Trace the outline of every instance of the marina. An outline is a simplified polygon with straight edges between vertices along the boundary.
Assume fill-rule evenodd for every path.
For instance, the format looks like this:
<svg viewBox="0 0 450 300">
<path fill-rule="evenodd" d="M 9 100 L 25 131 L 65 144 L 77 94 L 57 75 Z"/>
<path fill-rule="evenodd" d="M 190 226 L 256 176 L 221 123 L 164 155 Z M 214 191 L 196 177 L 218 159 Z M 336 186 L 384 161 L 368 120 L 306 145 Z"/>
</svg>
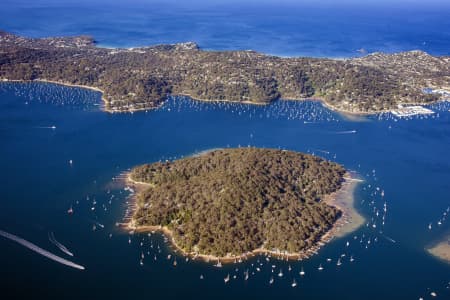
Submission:
<svg viewBox="0 0 450 300">
<path fill-rule="evenodd" d="M 404 107 L 400 107 L 396 110 L 392 110 L 392 114 L 396 116 L 401 118 L 414 116 L 421 115 L 428 115 L 436 113 L 433 110 L 426 108 L 422 106 L 406 106 Z"/>
</svg>

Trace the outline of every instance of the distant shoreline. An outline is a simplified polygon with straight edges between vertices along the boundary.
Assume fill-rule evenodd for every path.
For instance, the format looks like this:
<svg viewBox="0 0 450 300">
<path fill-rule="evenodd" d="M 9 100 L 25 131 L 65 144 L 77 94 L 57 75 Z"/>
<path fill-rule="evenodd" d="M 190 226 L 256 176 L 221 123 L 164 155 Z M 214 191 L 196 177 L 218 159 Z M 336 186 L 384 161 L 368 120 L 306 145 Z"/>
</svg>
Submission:
<svg viewBox="0 0 450 300">
<path fill-rule="evenodd" d="M 362 180 L 356 178 L 354 174 L 348 172 L 343 176 L 346 178 L 339 190 L 324 197 L 323 201 L 329 205 L 338 208 L 342 214 L 335 222 L 328 231 L 324 233 L 318 241 L 313 246 L 306 250 L 298 253 L 291 253 L 283 251 L 276 251 L 260 248 L 238 255 L 218 257 L 218 256 L 202 254 L 193 252 L 187 252 L 176 243 L 173 237 L 172 231 L 167 227 L 158 225 L 154 226 L 136 226 L 132 217 L 128 222 L 120 224 L 124 230 L 134 233 L 155 232 L 161 233 L 167 237 L 175 250 L 183 256 L 207 262 L 236 263 L 248 259 L 257 255 L 268 255 L 279 259 L 290 260 L 300 260 L 307 259 L 316 254 L 322 247 L 333 239 L 342 237 L 359 228 L 363 224 L 364 219 L 356 210 L 354 206 L 354 192 L 357 186 Z M 136 181 L 131 178 L 131 172 L 126 173 L 125 183 L 135 189 L 137 193 L 133 196 L 131 206 L 135 207 L 136 198 L 139 191 L 146 188 L 151 187 L 148 183 Z"/>
</svg>

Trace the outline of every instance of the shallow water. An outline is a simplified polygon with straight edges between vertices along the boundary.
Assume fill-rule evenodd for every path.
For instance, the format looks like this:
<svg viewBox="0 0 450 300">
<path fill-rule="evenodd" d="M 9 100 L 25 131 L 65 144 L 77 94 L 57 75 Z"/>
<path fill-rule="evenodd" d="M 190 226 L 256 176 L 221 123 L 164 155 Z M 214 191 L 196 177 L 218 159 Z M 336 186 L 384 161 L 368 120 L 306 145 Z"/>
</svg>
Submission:
<svg viewBox="0 0 450 300">
<path fill-rule="evenodd" d="M 278 101 L 268 106 L 256 106 L 192 101 L 186 98 L 172 98 L 159 110 L 129 114 L 108 114 L 99 110 L 100 93 L 48 84 L 0 84 L 0 159 L 2 190 L 0 205 L 0 229 L 20 236 L 55 254 L 65 256 L 48 239 L 48 232 L 53 231 L 57 239 L 74 253 L 71 260 L 86 267 L 84 271 L 75 270 L 49 260 L 5 239 L 0 239 L 1 289 L 22 298 L 127 298 L 163 298 L 196 297 L 202 299 L 300 297 L 319 299 L 334 299 L 338 296 L 347 299 L 410 299 L 429 294 L 432 289 L 444 298 L 450 295 L 446 285 L 449 280 L 450 266 L 428 255 L 423 249 L 450 229 L 449 221 L 438 227 L 436 223 L 449 204 L 450 178 L 450 104 L 443 103 L 431 107 L 439 114 L 425 119 L 395 120 L 390 116 L 370 117 L 364 122 L 354 122 L 326 109 L 319 102 L 301 101 Z M 226 266 L 220 269 L 199 262 L 187 263 L 178 256 L 176 268 L 162 237 L 141 235 L 129 236 L 114 225 L 124 215 L 127 192 L 112 178 L 138 164 L 181 157 L 213 148 L 248 146 L 279 148 L 314 153 L 342 164 L 349 169 L 356 170 L 367 181 L 356 190 L 357 207 L 370 223 L 349 236 L 334 241 L 309 260 L 300 263 L 272 261 L 268 263 L 262 257 L 236 266 Z M 373 206 L 381 211 L 385 200 L 388 208 L 385 227 L 375 215 Z M 336 267 L 336 260 L 343 253 L 347 254 L 341 267 Z M 225 285 L 223 279 L 229 273 L 238 277 Z M 374 195 L 377 186 L 386 192 L 383 200 L 379 193 Z M 303 279 L 298 273 L 302 265 L 307 273 Z M 243 273 L 247 268 L 251 274 L 246 282 Z M 296 289 L 290 286 L 294 277 L 298 282 Z M 141 253 L 145 255 L 144 266 L 140 266 Z M 75 214 L 68 215 L 67 210 L 72 205 Z M 320 263 L 325 268 L 321 273 L 316 269 Z M 264 264 L 256 271 L 257 259 Z M 428 230 L 428 222 L 434 222 L 432 231 Z M 354 255 L 355 262 L 349 263 L 349 255 Z M 276 276 L 281 268 L 284 274 L 282 278 Z M 274 276 L 274 285 L 269 285 L 270 276 Z M 277 265 L 272 274 L 271 264 Z M 372 217 L 378 227 L 373 228 Z"/>
</svg>

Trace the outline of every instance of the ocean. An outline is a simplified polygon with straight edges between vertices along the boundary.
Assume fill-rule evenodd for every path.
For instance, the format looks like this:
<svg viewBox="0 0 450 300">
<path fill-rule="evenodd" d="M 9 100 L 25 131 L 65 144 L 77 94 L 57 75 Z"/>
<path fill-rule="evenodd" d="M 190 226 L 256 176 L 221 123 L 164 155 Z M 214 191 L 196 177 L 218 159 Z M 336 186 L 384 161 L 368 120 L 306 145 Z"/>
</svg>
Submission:
<svg viewBox="0 0 450 300">
<path fill-rule="evenodd" d="M 208 299 L 252 298 L 267 299 L 292 298 L 321 299 L 427 299 L 435 291 L 440 299 L 449 299 L 450 265 L 429 255 L 424 249 L 450 233 L 450 221 L 436 224 L 450 203 L 450 103 L 444 102 L 429 106 L 436 113 L 430 116 L 399 119 L 389 114 L 377 115 L 355 120 L 331 111 L 314 101 L 277 101 L 265 107 L 230 103 L 205 103 L 182 97 L 171 98 L 158 110 L 128 114 L 109 114 L 101 111 L 101 98 L 98 92 L 44 83 L 0 83 L 0 165 L 1 171 L 0 229 L 17 235 L 49 251 L 84 266 L 85 270 L 73 269 L 50 260 L 6 239 L 0 238 L 0 287 L 6 298 L 63 299 L 172 299 L 187 298 Z M 285 262 L 257 257 L 241 264 L 216 268 L 207 263 L 187 261 L 174 254 L 161 235 L 128 234 L 116 226 L 125 214 L 129 194 L 116 177 L 141 163 L 177 159 L 209 149 L 248 146 L 288 149 L 310 153 L 335 161 L 356 172 L 365 180 L 355 191 L 356 208 L 366 219 L 366 225 L 349 235 L 331 242 L 310 259 L 300 262 Z M 435 7 L 406 8 L 403 14 L 397 13 L 402 7 L 347 10 L 345 6 L 327 10 L 320 6 L 308 11 L 297 7 L 249 4 L 243 8 L 224 5 L 178 6 L 171 2 L 165 6 L 152 6 L 139 2 L 134 7 L 103 2 L 91 5 L 75 3 L 8 1 L 0 9 L 0 29 L 33 37 L 86 34 L 93 35 L 101 46 L 126 47 L 193 40 L 206 49 L 223 50 L 252 48 L 262 52 L 286 56 L 299 55 L 346 57 L 361 55 L 355 50 L 363 48 L 370 52 L 421 49 L 437 55 L 449 55 L 448 21 L 444 13 Z M 66 257 L 49 239 L 50 232 L 75 255 Z M 385 201 L 387 206 L 387 217 L 383 226 L 374 212 L 383 208 Z M 335 262 L 343 253 L 342 266 L 338 267 Z M 225 285 L 223 278 L 231 274 L 231 281 Z M 307 274 L 303 278 L 299 274 L 302 266 Z M 250 275 L 248 280 L 243 279 L 246 269 Z M 323 265 L 324 271 L 317 271 L 319 264 Z M 290 287 L 294 278 L 298 287 Z M 71 206 L 74 214 L 66 213 Z M 348 261 L 351 254 L 356 261 Z M 277 275 L 281 268 L 283 277 Z"/>
</svg>

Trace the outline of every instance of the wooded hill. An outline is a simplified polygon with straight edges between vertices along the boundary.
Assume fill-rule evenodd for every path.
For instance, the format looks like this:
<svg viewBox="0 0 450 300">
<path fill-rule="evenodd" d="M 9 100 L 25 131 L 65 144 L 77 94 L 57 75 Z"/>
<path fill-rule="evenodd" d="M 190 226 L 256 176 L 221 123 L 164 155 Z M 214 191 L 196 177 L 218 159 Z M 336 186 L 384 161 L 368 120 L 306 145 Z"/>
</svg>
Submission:
<svg viewBox="0 0 450 300">
<path fill-rule="evenodd" d="M 422 88 L 450 88 L 450 61 L 448 57 L 435 57 L 419 51 L 414 51 L 392 54 L 372 54 L 362 58 L 339 60 L 320 58 L 283 58 L 261 54 L 253 51 L 201 51 L 195 43 L 189 43 L 125 49 L 109 49 L 96 47 L 92 38 L 82 36 L 78 37 L 34 39 L 21 37 L 0 31 L 0 78 L 14 80 L 32 80 L 41 79 L 100 88 L 105 92 L 106 108 L 111 111 L 123 111 L 154 108 L 163 102 L 169 94 L 176 95 L 185 94 L 198 99 L 244 101 L 258 103 L 267 103 L 279 98 L 294 99 L 319 98 L 338 109 L 353 112 L 372 112 L 395 108 L 400 104 L 417 103 L 429 103 L 439 99 L 439 95 L 427 95 L 422 92 Z"/>
<path fill-rule="evenodd" d="M 136 226 L 166 226 L 172 230 L 175 242 L 187 252 L 195 252 L 217 256 L 238 255 L 260 248 L 296 253 L 313 246 L 341 215 L 339 210 L 321 201 L 325 195 L 333 192 L 340 188 L 345 171 L 343 167 L 335 163 L 310 155 L 289 151 L 253 148 L 238 148 L 236 149 L 216 150 L 199 156 L 186 158 L 171 162 L 147 164 L 134 168 L 131 174 L 131 179 L 148 183 L 150 187 L 137 195 L 137 206 L 133 219 Z"/>
</svg>

